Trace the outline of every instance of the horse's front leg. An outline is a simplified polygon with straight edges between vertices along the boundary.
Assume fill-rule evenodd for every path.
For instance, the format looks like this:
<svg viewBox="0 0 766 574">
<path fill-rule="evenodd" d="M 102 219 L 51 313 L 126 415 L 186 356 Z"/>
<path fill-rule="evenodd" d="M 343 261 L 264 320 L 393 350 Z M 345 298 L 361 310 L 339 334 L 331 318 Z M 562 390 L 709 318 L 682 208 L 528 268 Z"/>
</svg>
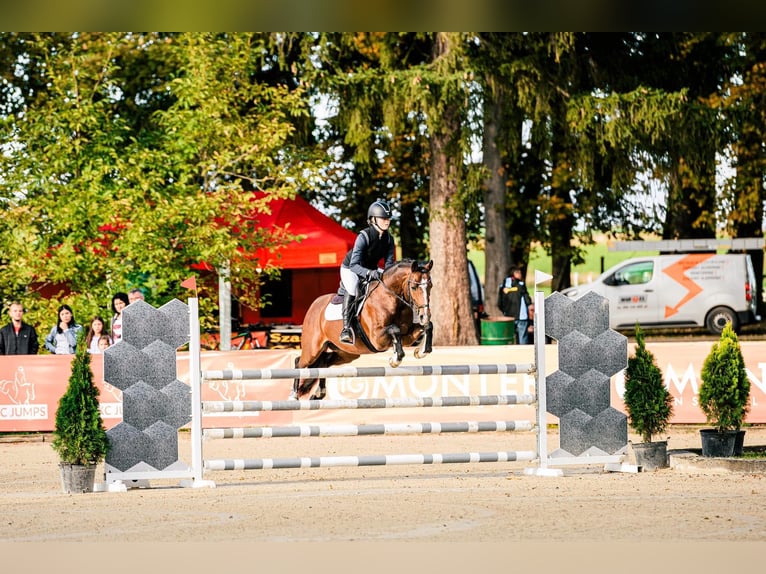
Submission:
<svg viewBox="0 0 766 574">
<path fill-rule="evenodd" d="M 421 345 L 415 350 L 415 357 L 421 359 L 425 357 L 428 354 L 432 352 L 433 324 L 429 322 L 427 326 L 424 327 L 424 334 Z"/>
<path fill-rule="evenodd" d="M 385 329 L 386 333 L 390 336 L 393 343 L 394 352 L 393 353 L 389 360 L 389 364 L 394 368 L 399 366 L 404 356 L 404 352 L 400 335 L 402 333 L 397 325 L 391 325 Z"/>
</svg>

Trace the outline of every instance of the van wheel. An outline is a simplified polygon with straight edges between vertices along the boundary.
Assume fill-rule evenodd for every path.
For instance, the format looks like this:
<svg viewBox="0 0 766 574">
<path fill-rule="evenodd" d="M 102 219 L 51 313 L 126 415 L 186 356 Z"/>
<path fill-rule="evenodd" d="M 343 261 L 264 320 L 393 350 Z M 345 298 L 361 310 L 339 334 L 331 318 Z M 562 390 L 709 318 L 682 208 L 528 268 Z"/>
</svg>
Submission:
<svg viewBox="0 0 766 574">
<path fill-rule="evenodd" d="M 707 315 L 705 324 L 708 330 L 713 334 L 720 335 L 727 323 L 731 323 L 734 331 L 738 333 L 739 325 L 737 315 L 733 310 L 727 307 L 720 306 L 712 309 Z"/>
</svg>

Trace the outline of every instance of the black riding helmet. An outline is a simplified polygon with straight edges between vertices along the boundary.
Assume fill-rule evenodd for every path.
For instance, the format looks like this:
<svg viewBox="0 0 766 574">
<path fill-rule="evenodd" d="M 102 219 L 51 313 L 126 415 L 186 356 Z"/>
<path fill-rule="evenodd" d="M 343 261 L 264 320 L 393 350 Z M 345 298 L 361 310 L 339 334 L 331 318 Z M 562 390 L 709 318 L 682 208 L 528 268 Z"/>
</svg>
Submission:
<svg viewBox="0 0 766 574">
<path fill-rule="evenodd" d="M 392 219 L 392 214 L 391 209 L 389 205 L 385 200 L 379 199 L 372 203 L 369 208 L 367 216 L 369 221 L 374 217 L 378 217 L 384 219 Z"/>
</svg>

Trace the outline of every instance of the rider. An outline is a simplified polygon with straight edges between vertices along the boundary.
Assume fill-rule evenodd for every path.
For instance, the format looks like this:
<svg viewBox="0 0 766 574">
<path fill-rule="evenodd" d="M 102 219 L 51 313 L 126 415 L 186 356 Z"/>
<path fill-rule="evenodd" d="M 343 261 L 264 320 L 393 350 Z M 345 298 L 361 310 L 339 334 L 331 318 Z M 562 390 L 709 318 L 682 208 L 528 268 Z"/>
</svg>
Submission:
<svg viewBox="0 0 766 574">
<path fill-rule="evenodd" d="M 340 335 L 340 341 L 346 343 L 353 343 L 353 335 L 350 324 L 353 311 L 353 303 L 357 295 L 357 288 L 360 280 L 372 280 L 381 278 L 382 270 L 378 267 L 381 259 L 383 259 L 385 269 L 394 263 L 395 246 L 393 238 L 388 232 L 391 222 L 391 208 L 385 200 L 379 199 L 372 203 L 368 209 L 367 218 L 369 226 L 360 232 L 357 237 L 353 249 L 346 254 L 340 268 L 341 285 L 338 293 L 343 296 L 343 328 Z"/>
</svg>

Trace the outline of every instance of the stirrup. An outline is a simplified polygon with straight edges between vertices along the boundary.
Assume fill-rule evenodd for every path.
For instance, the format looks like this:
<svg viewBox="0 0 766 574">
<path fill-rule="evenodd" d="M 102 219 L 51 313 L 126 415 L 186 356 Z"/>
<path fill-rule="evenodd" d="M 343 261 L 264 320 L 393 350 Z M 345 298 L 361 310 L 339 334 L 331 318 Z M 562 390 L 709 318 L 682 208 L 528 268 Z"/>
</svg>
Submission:
<svg viewBox="0 0 766 574">
<path fill-rule="evenodd" d="M 341 330 L 339 339 L 341 342 L 350 344 L 354 342 L 353 332 L 351 328 L 346 327 Z"/>
</svg>

